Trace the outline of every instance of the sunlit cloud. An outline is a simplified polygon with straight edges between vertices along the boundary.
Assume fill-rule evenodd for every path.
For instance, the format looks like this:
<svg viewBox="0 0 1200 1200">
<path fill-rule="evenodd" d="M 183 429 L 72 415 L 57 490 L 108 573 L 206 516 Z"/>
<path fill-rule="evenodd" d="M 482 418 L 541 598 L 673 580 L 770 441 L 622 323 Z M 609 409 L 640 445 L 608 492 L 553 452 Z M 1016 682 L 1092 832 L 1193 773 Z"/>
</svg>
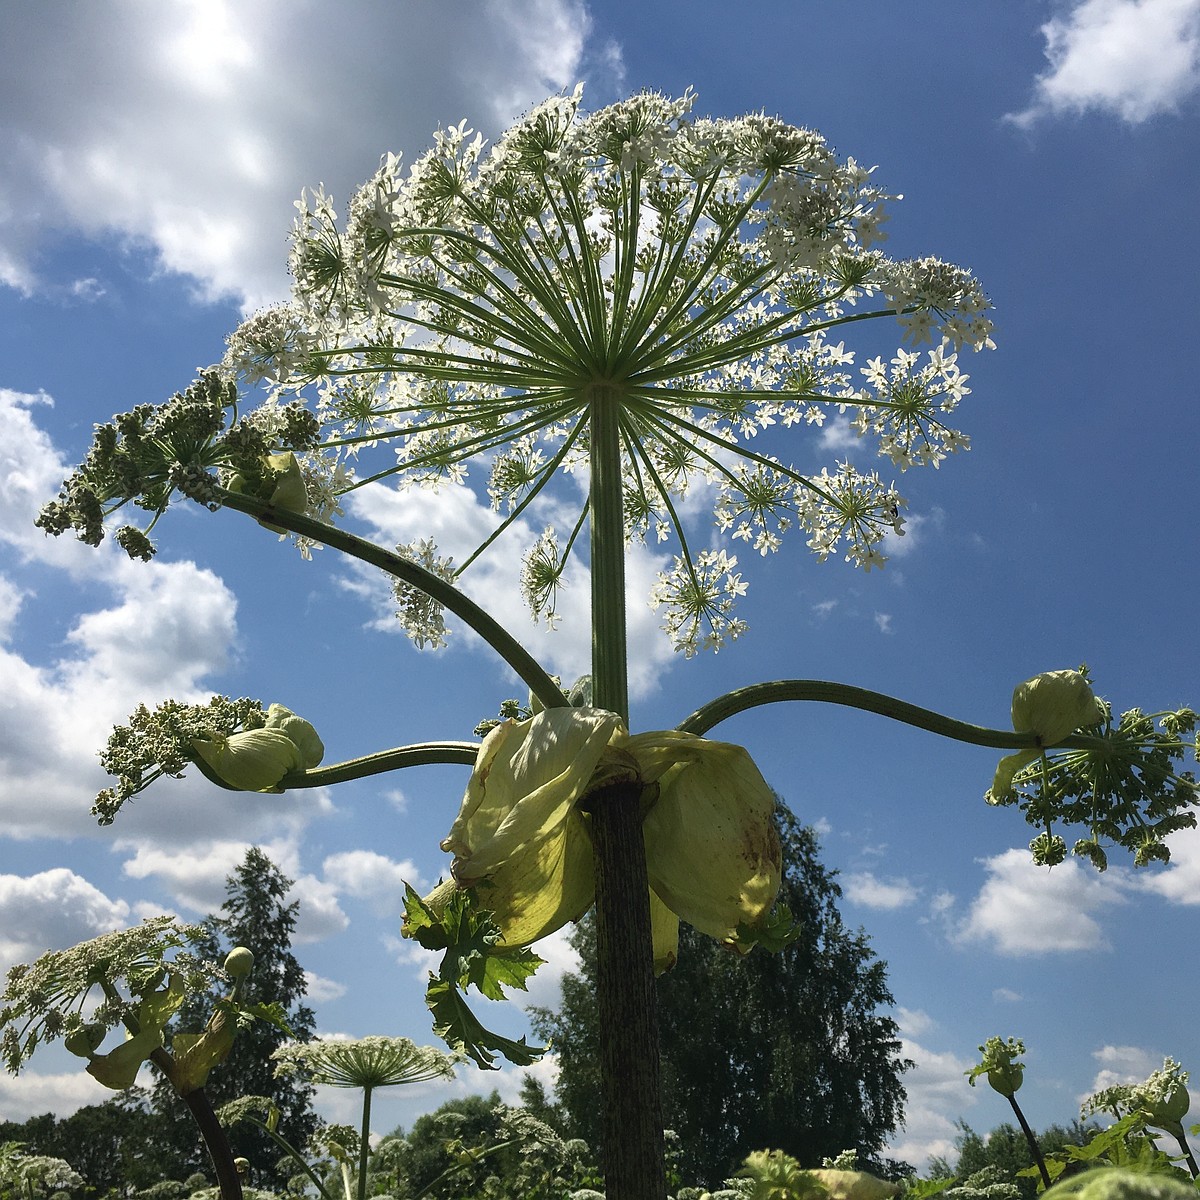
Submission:
<svg viewBox="0 0 1200 1200">
<path fill-rule="evenodd" d="M 1100 877 L 1071 859 L 1051 869 L 1034 865 L 1028 850 L 1013 848 L 984 862 L 987 878 L 953 935 L 959 943 L 982 942 L 1002 954 L 1018 956 L 1107 949 L 1109 945 L 1099 915 L 1109 908 L 1125 903 L 1123 876 L 1117 868 Z"/>
<path fill-rule="evenodd" d="M 1093 111 L 1112 114 L 1133 125 L 1162 114 L 1174 112 L 1200 89 L 1200 0 L 1083 0 L 1041 27 L 1049 70 L 1037 78 L 1032 100 L 1028 108 L 1006 118 L 1021 127 L 1029 127 L 1042 118 Z"/>
<path fill-rule="evenodd" d="M 158 269 L 190 276 L 202 298 L 235 297 L 249 310 L 287 294 L 286 237 L 299 191 L 322 182 L 342 205 L 387 151 L 403 152 L 411 161 L 430 144 L 432 131 L 463 119 L 492 137 L 532 104 L 586 77 L 598 99 L 624 82 L 620 50 L 613 42 L 591 43 L 591 20 L 583 0 L 526 0 L 465 10 L 443 5 L 395 6 L 348 0 L 337 8 L 337 24 L 354 29 L 354 37 L 330 36 L 328 20 L 297 20 L 284 0 L 241 6 L 225 0 L 166 5 L 96 3 L 57 10 L 11 10 L 5 29 L 6 118 L 0 148 L 8 165 L 1 188 L 0 281 L 29 295 L 67 285 L 39 277 L 38 252 L 62 232 L 113 238 L 148 256 Z M 339 89 L 339 103 L 296 102 L 296 64 L 316 62 L 325 79 L 354 79 L 355 87 Z M 103 291 L 104 280 L 69 280 L 88 299 Z M 379 143 L 380 113 L 388 114 L 389 144 Z"/>
</svg>

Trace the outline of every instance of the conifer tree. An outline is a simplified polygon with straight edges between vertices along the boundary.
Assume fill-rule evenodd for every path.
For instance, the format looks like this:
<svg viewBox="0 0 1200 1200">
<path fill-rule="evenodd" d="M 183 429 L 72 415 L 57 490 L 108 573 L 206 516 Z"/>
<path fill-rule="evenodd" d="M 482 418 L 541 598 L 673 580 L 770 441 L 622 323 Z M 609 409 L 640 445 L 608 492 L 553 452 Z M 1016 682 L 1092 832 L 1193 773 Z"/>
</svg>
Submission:
<svg viewBox="0 0 1200 1200">
<path fill-rule="evenodd" d="M 292 883 L 261 849 L 251 846 L 239 867 L 226 879 L 226 899 L 219 913 L 205 919 L 206 936 L 198 952 L 219 962 L 234 945 L 248 947 L 255 957 L 245 996 L 249 1001 L 281 1004 L 294 1040 L 310 1041 L 315 1029 L 313 1011 L 303 1003 L 307 986 L 303 969 L 290 949 L 300 902 L 286 900 Z M 312 1109 L 313 1086 L 293 1077 L 276 1079 L 270 1054 L 289 1038 L 287 1033 L 262 1020 L 239 1030 L 231 1055 L 211 1073 L 205 1087 L 215 1107 L 244 1095 L 269 1096 L 280 1108 L 279 1132 L 294 1145 L 303 1146 L 320 1121 Z M 164 1080 L 154 1087 L 153 1106 L 164 1115 L 168 1142 L 189 1171 L 208 1169 L 207 1159 L 186 1109 Z M 228 1131 L 235 1153 L 250 1161 L 250 1181 L 257 1187 L 283 1190 L 289 1173 L 278 1171 L 279 1150 L 268 1136 L 247 1123 L 239 1123 Z M 211 1009 L 211 1001 L 188 1003 L 175 1023 L 180 1030 L 201 1029 Z"/>
<path fill-rule="evenodd" d="M 819 861 L 817 837 L 781 804 L 777 813 L 785 870 L 779 900 L 788 905 L 801 930 L 798 938 L 778 955 L 759 948 L 743 959 L 681 925 L 678 963 L 657 983 L 666 1124 L 680 1136 L 680 1166 L 686 1182 L 717 1187 L 752 1149 L 781 1149 L 811 1168 L 846 1149 L 857 1149 L 862 1161 L 893 1174 L 897 1165 L 878 1162 L 887 1137 L 900 1123 L 905 1092 L 900 1078 L 910 1064 L 901 1056 L 895 1021 L 880 1010 L 894 1003 L 886 980 L 886 964 L 876 957 L 864 932 L 846 929 L 836 906 L 842 892 L 833 873 Z M 534 1010 L 534 1031 L 554 1045 L 561 1067 L 555 1095 L 569 1118 L 569 1133 L 598 1148 L 602 1137 L 597 1023 L 594 996 L 595 932 L 590 916 L 579 924 L 572 940 L 583 961 L 579 972 L 564 977 L 559 1011 Z"/>
</svg>

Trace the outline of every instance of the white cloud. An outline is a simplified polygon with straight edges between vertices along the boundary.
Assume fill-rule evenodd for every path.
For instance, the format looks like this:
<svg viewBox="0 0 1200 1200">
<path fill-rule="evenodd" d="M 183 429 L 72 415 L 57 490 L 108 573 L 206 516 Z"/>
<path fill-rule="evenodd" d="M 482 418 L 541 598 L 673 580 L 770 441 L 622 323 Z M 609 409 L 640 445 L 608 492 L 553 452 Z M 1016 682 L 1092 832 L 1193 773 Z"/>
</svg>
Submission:
<svg viewBox="0 0 1200 1200">
<path fill-rule="evenodd" d="M 380 916 L 394 915 L 402 911 L 404 900 L 404 883 L 408 882 L 419 891 L 424 891 L 425 884 L 415 865 L 409 860 L 397 862 L 373 851 L 355 850 L 331 855 L 324 860 L 322 870 L 325 882 L 340 894 L 366 900 L 374 913 Z"/>
<path fill-rule="evenodd" d="M 951 1053 L 933 1051 L 914 1041 L 902 1037 L 901 1054 L 916 1064 L 903 1077 L 907 1095 L 903 1133 L 889 1144 L 888 1152 L 897 1158 L 911 1163 L 921 1171 L 930 1156 L 954 1158 L 954 1142 L 959 1132 L 956 1122 L 964 1108 L 976 1103 L 976 1097 L 967 1093 L 963 1086 L 965 1074 L 974 1064 Z"/>
<path fill-rule="evenodd" d="M 125 901 L 108 897 L 84 878 L 65 868 L 55 868 L 29 876 L 0 874 L 0 959 L 7 965 L 20 961 L 29 961 L 48 950 L 64 948 L 131 924 L 130 905 Z"/>
<path fill-rule="evenodd" d="M 23 393 L 0 387 L 0 420 L 6 434 L 0 442 L 0 542 L 14 549 L 22 561 L 36 560 L 68 568 L 74 573 L 91 575 L 108 567 L 108 555 L 83 545 L 70 536 L 50 538 L 33 524 L 42 504 L 54 497 L 71 467 L 36 420 L 36 409 L 53 407 L 53 400 L 46 393 Z"/>
<path fill-rule="evenodd" d="M 0 104 L 7 115 L 0 150 L 9 167 L 0 183 L 0 211 L 6 218 L 0 248 L 0 280 L 27 293 L 44 288 L 34 267 L 39 250 L 61 231 L 115 236 L 150 252 L 162 269 L 192 275 L 206 296 L 235 295 L 251 308 L 286 291 L 285 236 L 300 189 L 324 181 L 340 202 L 372 172 L 383 151 L 403 151 L 410 161 L 429 145 L 432 130 L 463 119 L 493 135 L 531 104 L 589 75 L 600 93 L 621 79 L 620 51 L 610 45 L 588 50 L 590 22 L 583 0 L 527 0 L 462 9 L 444 5 L 400 6 L 347 0 L 338 8 L 335 32 L 326 20 L 296 20 L 287 0 L 266 0 L 248 7 L 225 0 L 182 0 L 178 3 L 97 1 L 54 11 L 13 10 L 0 56 Z M 383 146 L 376 141 L 380 113 L 387 113 L 394 142 Z M 57 285 L 96 292 L 104 281 L 78 280 Z"/>
<path fill-rule="evenodd" d="M 1164 867 L 1153 867 L 1147 874 L 1135 876 L 1138 885 L 1146 891 L 1160 896 L 1172 903 L 1183 905 L 1200 905 L 1200 841 L 1195 830 L 1183 830 L 1165 839 L 1171 854 L 1170 864 Z"/>
<path fill-rule="evenodd" d="M 1088 1094 L 1119 1084 L 1140 1083 L 1163 1065 L 1163 1055 L 1135 1046 L 1105 1045 L 1091 1055 L 1098 1062 L 1098 1069 Z M 1078 1097 L 1081 1101 L 1087 1097 Z"/>
<path fill-rule="evenodd" d="M 225 882 L 244 859 L 250 844 L 243 841 L 211 841 L 204 845 L 193 842 L 183 849 L 173 850 L 147 843 L 138 845 L 133 855 L 122 864 L 122 873 L 129 878 L 142 880 L 152 878 L 166 887 L 179 905 L 201 916 L 218 911 L 226 898 Z"/>
<path fill-rule="evenodd" d="M 0 643 L 6 642 L 10 637 L 12 626 L 19 612 L 26 594 L 23 590 L 4 576 L 0 576 Z"/>
<path fill-rule="evenodd" d="M 179 905 L 199 915 L 217 912 L 226 899 L 226 880 L 242 862 L 251 843 L 243 841 L 193 840 L 180 848 L 169 848 L 148 840 L 133 843 L 134 854 L 122 864 L 123 874 L 136 879 L 154 878 L 169 891 Z M 285 898 L 286 903 L 298 902 L 293 940 L 298 943 L 319 941 L 344 931 L 350 922 L 338 903 L 336 885 L 299 870 L 299 855 L 295 837 L 257 843 L 270 860 L 294 881 Z M 284 814 L 276 811 L 263 825 L 279 830 Z M 129 843 L 121 842 L 120 848 L 129 848 Z"/>
<path fill-rule="evenodd" d="M 325 1003 L 339 999 L 348 992 L 346 986 L 334 980 L 328 979 L 306 970 L 304 974 L 307 1000 L 316 1003 Z"/>
<path fill-rule="evenodd" d="M 1023 998 L 1022 994 L 1006 987 L 1000 987 L 993 990 L 993 1000 L 997 1002 L 1006 1003 L 1013 1003 L 1020 1002 Z"/>
<path fill-rule="evenodd" d="M 848 902 L 874 909 L 892 910 L 907 906 L 918 898 L 920 891 L 905 879 L 885 881 L 868 872 L 857 872 L 844 875 L 841 881 Z"/>
<path fill-rule="evenodd" d="M 984 862 L 988 877 L 955 935 L 960 942 L 984 941 L 1001 954 L 1024 955 L 1104 949 L 1109 948 L 1101 924 L 1093 915 L 1112 905 L 1124 902 L 1122 874 L 1114 869 L 1102 876 L 1087 871 L 1073 859 L 1051 869 L 1035 866 L 1027 850 L 1013 848 Z"/>
<path fill-rule="evenodd" d="M 124 722 L 137 703 L 155 703 L 169 695 L 186 702 L 208 699 L 205 678 L 228 662 L 237 635 L 235 598 L 216 575 L 189 562 L 134 563 L 108 543 L 92 549 L 69 537 L 50 539 L 33 525 L 40 504 L 55 493 L 68 467 L 35 416 L 38 407 L 51 404 L 49 397 L 0 390 L 0 418 L 6 433 L 0 448 L 0 566 L 13 571 L 0 589 L 0 623 L 9 642 L 0 652 L 0 769 L 6 784 L 0 800 L 0 822 L 8 836 L 25 837 L 74 829 L 86 836 L 96 828 L 87 815 L 88 801 L 107 780 L 95 761 L 114 724 Z M 79 616 L 57 641 L 41 638 L 28 649 L 20 644 L 22 605 L 36 603 L 36 595 L 18 583 L 20 566 L 31 561 L 63 569 L 86 587 L 91 610 Z M 155 805 L 139 806 L 132 825 L 148 829 L 159 821 L 168 837 L 184 837 L 206 818 L 199 810 L 176 809 L 165 824 Z M 130 837 L 131 824 L 123 821 L 122 830 Z"/>
<path fill-rule="evenodd" d="M 340 907 L 337 890 L 332 884 L 308 874 L 298 876 L 288 894 L 288 902 L 297 901 L 299 905 L 294 940 L 298 944 L 320 941 L 344 932 L 350 924 L 349 919 Z"/>
<path fill-rule="evenodd" d="M 933 1029 L 937 1023 L 929 1014 L 922 1010 L 913 1010 L 899 1005 L 896 1011 L 896 1021 L 902 1034 L 911 1038 L 919 1037 Z"/>
<path fill-rule="evenodd" d="M 0 1109 L 6 1120 L 21 1122 L 50 1111 L 60 1118 L 67 1117 L 83 1106 L 105 1103 L 113 1098 L 113 1093 L 81 1070 L 59 1073 L 41 1073 L 25 1070 L 16 1078 L 0 1072 Z"/>
<path fill-rule="evenodd" d="M 569 943 L 574 926 L 567 926 L 536 943 L 535 952 L 546 961 L 528 981 L 528 990 L 524 992 L 514 991 L 509 993 L 514 1002 L 523 1010 L 533 1007 L 557 1009 L 561 1002 L 561 982 L 564 974 L 578 972 L 580 965 L 579 956 Z"/>
<path fill-rule="evenodd" d="M 1081 0 L 1066 13 L 1042 26 L 1050 69 L 1036 80 L 1033 100 L 1028 108 L 1006 118 L 1026 128 L 1042 117 L 1093 110 L 1115 114 L 1128 123 L 1137 124 L 1159 114 L 1173 112 L 1200 87 L 1200 0 Z"/>
<path fill-rule="evenodd" d="M 534 526 L 519 520 L 460 578 L 460 587 L 506 629 L 513 630 L 539 662 L 568 682 L 591 670 L 590 587 L 587 569 L 572 562 L 568 569 L 569 583 L 559 592 L 559 626 L 552 631 L 533 623 L 520 595 L 521 554 L 536 538 Z M 431 537 L 436 541 L 439 555 L 461 563 L 494 530 L 498 517 L 465 485 L 443 487 L 437 492 L 414 487 L 405 491 L 373 487 L 355 494 L 352 503 L 353 514 L 372 525 L 376 538 L 395 544 Z M 668 664 L 677 657 L 648 604 L 638 599 L 648 596 L 657 571 L 665 565 L 666 557 L 634 543 L 626 557 L 627 593 L 632 599 L 627 609 L 630 691 L 636 698 L 653 692 Z M 379 629 L 401 634 L 385 581 L 378 572 L 357 572 L 358 586 L 380 608 Z M 473 635 L 450 617 L 451 641 L 472 641 Z"/>
<path fill-rule="evenodd" d="M 887 613 L 875 612 L 873 619 L 879 631 L 883 634 L 890 634 L 894 632 L 892 625 L 892 615 Z"/>
<path fill-rule="evenodd" d="M 820 427 L 818 442 L 822 450 L 835 453 L 848 451 L 863 446 L 863 439 L 851 428 L 850 419 L 844 416 L 834 416 Z"/>
<path fill-rule="evenodd" d="M 905 516 L 904 531 L 902 535 L 890 530 L 885 535 L 881 550 L 890 560 L 898 559 L 906 557 L 923 544 L 930 531 L 940 532 L 944 529 L 946 517 L 945 510 L 935 505 L 927 514 L 914 513 Z"/>
</svg>

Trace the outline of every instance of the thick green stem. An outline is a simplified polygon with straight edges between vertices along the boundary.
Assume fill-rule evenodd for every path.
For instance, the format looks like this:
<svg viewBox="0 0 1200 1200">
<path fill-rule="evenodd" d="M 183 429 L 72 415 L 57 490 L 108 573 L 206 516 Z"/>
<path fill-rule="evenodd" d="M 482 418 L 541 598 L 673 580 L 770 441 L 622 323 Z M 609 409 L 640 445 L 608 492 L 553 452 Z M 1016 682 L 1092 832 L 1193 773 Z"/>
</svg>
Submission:
<svg viewBox="0 0 1200 1200">
<path fill-rule="evenodd" d="M 666 1195 L 663 1118 L 652 943 L 642 825 L 641 787 L 637 784 L 619 784 L 593 792 L 585 801 L 590 817 L 596 880 L 597 994 L 604 1115 L 603 1163 L 608 1200 L 662 1200 Z"/>
<path fill-rule="evenodd" d="M 231 1147 L 204 1088 L 200 1087 L 186 1094 L 182 1098 L 198 1127 L 214 1168 L 222 1200 L 242 1200 L 243 1194 L 242 1187 Z M 157 1050 L 154 1054 L 165 1053 Z"/>
<path fill-rule="evenodd" d="M 666 1195 L 663 1128 L 651 930 L 639 785 L 622 784 L 600 790 L 588 799 L 596 876 L 597 948 L 597 995 L 600 1020 L 606 1191 L 609 1200 L 663 1200 Z M 612 387 L 594 386 L 589 401 L 591 572 L 594 704 L 628 719 L 627 646 L 625 611 L 625 550 L 618 391 Z"/>
<path fill-rule="evenodd" d="M 369 1085 L 363 1088 L 363 1101 L 360 1139 L 357 1190 L 358 1200 L 366 1200 L 367 1192 L 367 1167 L 369 1154 L 370 1136 L 370 1120 L 372 1089 Z"/>
<path fill-rule="evenodd" d="M 628 724 L 627 645 L 625 579 L 625 541 L 619 419 L 620 393 L 613 387 L 597 385 L 592 388 L 589 405 L 590 463 L 589 506 L 593 654 L 593 698 L 596 706 L 616 713 Z"/>
<path fill-rule="evenodd" d="M 1044 1188 L 1049 1188 L 1052 1183 L 1045 1161 L 1035 1136 L 1016 1100 L 1014 1094 L 1009 1094 L 1008 1098 L 1035 1160 Z"/>
<path fill-rule="evenodd" d="M 257 519 L 339 550 L 408 583 L 429 595 L 480 635 L 509 665 L 546 707 L 555 707 L 567 704 L 562 691 L 523 646 L 496 621 L 455 587 L 410 560 L 336 527 L 287 509 L 276 508 L 254 497 L 222 490 L 217 497 L 222 506 L 245 513 Z"/>
</svg>

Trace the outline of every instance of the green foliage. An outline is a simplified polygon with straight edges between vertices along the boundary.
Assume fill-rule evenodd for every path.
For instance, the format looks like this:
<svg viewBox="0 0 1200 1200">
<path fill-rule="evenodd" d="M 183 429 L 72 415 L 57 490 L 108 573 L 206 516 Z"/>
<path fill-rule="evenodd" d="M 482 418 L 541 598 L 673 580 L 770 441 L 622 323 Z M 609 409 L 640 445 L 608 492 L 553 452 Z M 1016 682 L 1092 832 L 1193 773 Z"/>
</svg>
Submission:
<svg viewBox="0 0 1200 1200">
<path fill-rule="evenodd" d="M 1130 1168 L 1138 1171 L 1168 1173 L 1189 1180 L 1188 1173 L 1173 1165 L 1173 1159 L 1158 1146 L 1148 1131 L 1145 1114 L 1135 1110 L 1105 1129 L 1093 1131 L 1088 1139 L 1080 1144 L 1065 1144 L 1046 1157 L 1046 1166 L 1053 1182 L 1080 1169 L 1107 1166 Z"/>
<path fill-rule="evenodd" d="M 779 898 L 793 913 L 799 935 L 778 955 L 758 947 L 743 959 L 681 926 L 679 961 L 657 984 L 666 1124 L 678 1132 L 686 1182 L 716 1186 L 736 1169 L 749 1152 L 768 1144 L 805 1163 L 816 1163 L 851 1146 L 865 1163 L 878 1154 L 902 1115 L 904 1069 L 895 1023 L 878 1009 L 892 1003 L 884 964 L 875 958 L 864 933 L 845 929 L 837 909 L 840 887 L 819 861 L 817 838 L 781 805 L 778 816 L 783 859 L 783 881 Z M 540 1037 L 551 1039 L 561 1063 L 556 1095 L 567 1115 L 566 1130 L 602 1150 L 602 1122 L 598 1027 L 594 997 L 595 968 L 594 927 L 590 919 L 580 923 L 573 939 L 582 961 L 580 972 L 564 977 L 559 1011 L 535 1010 L 534 1027 Z"/>
<path fill-rule="evenodd" d="M 428 1195 L 436 1200 L 458 1200 L 462 1197 L 478 1197 L 482 1200 L 557 1200 L 585 1189 L 602 1189 L 600 1174 L 586 1142 L 564 1138 L 529 1109 L 504 1106 L 495 1092 L 489 1097 L 476 1096 L 446 1103 L 433 1113 L 419 1118 L 406 1138 L 398 1133 L 385 1140 L 390 1176 L 386 1181 L 392 1194 L 410 1196 Z"/>
<path fill-rule="evenodd" d="M 144 1107 L 135 1088 L 100 1105 L 85 1106 L 61 1120 L 48 1113 L 22 1123 L 0 1122 L 0 1143 L 10 1141 L 21 1142 L 27 1152 L 64 1159 L 81 1176 L 90 1196 L 103 1196 L 109 1192 L 145 1188 L 175 1172 L 161 1142 L 159 1118 Z"/>
<path fill-rule="evenodd" d="M 471 1057 L 482 1069 L 494 1069 L 497 1053 L 517 1065 L 530 1065 L 543 1055 L 545 1049 L 529 1046 L 524 1037 L 516 1041 L 485 1029 L 466 1004 L 462 991 L 473 985 L 489 1000 L 505 999 L 504 987 L 526 988 L 525 982 L 544 961 L 528 948 L 503 946 L 500 930 L 487 910 L 477 907 L 473 891 L 454 889 L 440 912 L 436 912 L 407 884 L 403 931 L 426 949 L 445 951 L 436 976 L 431 971 L 425 999 L 434 1016 L 434 1032 L 452 1048 Z"/>
</svg>

